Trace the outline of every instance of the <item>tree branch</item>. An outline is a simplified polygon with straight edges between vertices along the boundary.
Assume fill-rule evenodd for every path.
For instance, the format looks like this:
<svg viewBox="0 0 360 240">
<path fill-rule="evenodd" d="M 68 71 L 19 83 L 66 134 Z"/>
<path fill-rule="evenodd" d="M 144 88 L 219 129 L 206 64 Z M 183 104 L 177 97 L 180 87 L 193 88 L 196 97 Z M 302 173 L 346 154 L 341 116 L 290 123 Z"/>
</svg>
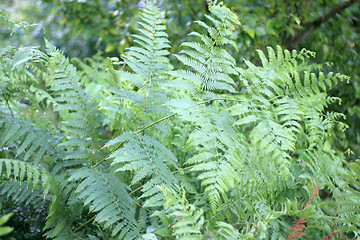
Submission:
<svg viewBox="0 0 360 240">
<path fill-rule="evenodd" d="M 319 17 L 313 21 L 305 24 L 304 26 L 304 30 L 293 36 L 288 43 L 285 44 L 287 48 L 288 49 L 292 49 L 299 45 L 302 42 L 317 28 L 323 23 L 325 22 L 336 15 L 336 14 L 341 12 L 348 7 L 355 3 L 358 0 L 350 0 L 343 2 L 333 8 L 324 15 Z"/>
</svg>

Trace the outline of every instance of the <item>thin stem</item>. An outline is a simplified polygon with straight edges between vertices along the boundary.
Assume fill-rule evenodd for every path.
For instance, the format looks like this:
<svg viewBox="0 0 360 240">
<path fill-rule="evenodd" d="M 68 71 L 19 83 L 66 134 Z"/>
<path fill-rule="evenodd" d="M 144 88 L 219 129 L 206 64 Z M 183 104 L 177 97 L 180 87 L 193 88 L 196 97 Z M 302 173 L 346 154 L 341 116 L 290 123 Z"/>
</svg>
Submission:
<svg viewBox="0 0 360 240">
<path fill-rule="evenodd" d="M 98 216 L 96 215 L 94 216 L 83 224 L 73 231 L 73 233 L 75 233 L 85 226 L 86 225 L 92 221 Z"/>
<path fill-rule="evenodd" d="M 154 125 L 159 123 L 176 115 L 178 113 L 174 113 L 172 114 L 167 116 L 154 122 L 143 128 L 139 130 L 134 132 L 136 135 L 140 133 Z M 121 147 L 124 143 L 125 142 L 121 142 L 117 147 L 112 150 L 109 154 L 95 165 L 92 167 L 94 168 L 98 166 L 104 162 L 112 153 Z"/>
<path fill-rule="evenodd" d="M 257 223 L 251 222 L 238 222 L 231 225 L 234 225 L 232 226 L 241 225 L 254 225 Z"/>
<path fill-rule="evenodd" d="M 233 101 L 240 102 L 244 102 L 244 100 L 233 99 L 229 98 L 215 98 L 211 99 L 197 103 L 200 105 L 200 104 L 204 104 L 215 100 L 224 100 Z"/>
<path fill-rule="evenodd" d="M 91 152 L 92 150 L 91 155 L 91 168 L 93 166 L 94 158 L 94 150 L 93 139 L 91 136 Z"/>
<path fill-rule="evenodd" d="M 154 122 L 139 130 L 134 132 L 134 134 L 138 134 L 149 128 L 154 125 L 163 121 L 176 115 L 178 114 L 176 113 L 172 113 L 174 114 L 169 115 Z"/>
<path fill-rule="evenodd" d="M 9 103 L 8 99 L 6 97 L 5 99 L 6 105 L 7 105 L 9 110 L 10 110 L 12 116 L 14 119 L 14 115 Z"/>
<path fill-rule="evenodd" d="M 137 191 L 143 188 L 143 186 L 141 186 L 139 187 L 128 194 L 129 195 L 131 195 Z"/>
<path fill-rule="evenodd" d="M 204 163 L 199 163 L 201 164 L 198 164 L 187 167 L 171 172 L 173 173 L 177 173 L 183 171 L 187 169 L 189 169 L 196 166 L 203 164 Z"/>
<path fill-rule="evenodd" d="M 285 44 L 289 50 L 295 48 L 299 45 L 317 28 L 322 24 L 327 21 L 331 18 L 335 16 L 336 16 L 336 14 L 340 13 L 344 10 L 349 7 L 353 4 L 357 2 L 356 0 L 348 0 L 350 1 L 345 1 L 336 6 L 329 11 L 324 15 L 318 17 L 318 18 L 311 22 L 304 24 L 304 30 L 295 35 Z"/>
<path fill-rule="evenodd" d="M 139 130 L 134 132 L 134 134 L 138 134 L 151 127 L 152 126 L 161 122 L 178 114 L 176 113 L 172 113 L 174 114 L 169 115 L 154 122 Z M 227 98 L 215 98 L 201 102 L 198 103 L 198 105 L 204 104 L 215 100 L 224 100 L 240 102 L 244 102 L 244 100 L 233 99 Z"/>
<path fill-rule="evenodd" d="M 135 201 L 134 202 L 135 204 L 140 207 L 146 210 L 146 211 L 154 213 L 155 212 L 151 210 L 142 206 L 138 203 Z"/>
<path fill-rule="evenodd" d="M 268 100 L 271 101 L 272 101 L 276 99 L 281 97 L 285 97 L 285 95 L 279 95 L 274 97 L 270 99 Z"/>
<path fill-rule="evenodd" d="M 275 19 L 279 21 L 279 20 L 276 15 L 275 13 L 271 12 L 269 8 L 268 8 L 264 2 L 265 1 L 261 1 L 261 3 L 265 10 L 271 14 Z"/>
<path fill-rule="evenodd" d="M 125 142 L 122 142 L 115 148 L 105 157 L 95 165 L 92 167 L 94 168 L 98 166 L 104 162 L 112 153 L 121 147 L 124 143 Z"/>
</svg>

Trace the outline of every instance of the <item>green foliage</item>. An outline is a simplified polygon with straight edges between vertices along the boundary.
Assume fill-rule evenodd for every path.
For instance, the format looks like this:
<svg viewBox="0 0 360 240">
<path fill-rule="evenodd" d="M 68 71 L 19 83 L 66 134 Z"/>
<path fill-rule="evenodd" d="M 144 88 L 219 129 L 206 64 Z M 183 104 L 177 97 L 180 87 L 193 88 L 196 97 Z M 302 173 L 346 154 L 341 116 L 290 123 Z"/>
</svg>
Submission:
<svg viewBox="0 0 360 240">
<path fill-rule="evenodd" d="M 15 144 L 21 140 L 21 144 L 18 145 L 14 156 L 22 156 L 23 161 L 30 161 L 35 164 L 39 164 L 41 159 L 45 156 L 54 156 L 56 159 L 56 151 L 54 147 L 61 139 L 61 137 L 52 135 L 51 133 L 30 122 L 24 121 L 14 118 L 10 118 L 8 119 L 0 120 L 1 132 L 2 136 L 1 143 L 3 146 Z"/>
<path fill-rule="evenodd" d="M 228 75 L 238 75 L 235 59 L 221 46 L 229 44 L 237 49 L 236 43 L 234 42 L 233 37 L 234 23 L 239 24 L 240 23 L 235 14 L 230 11 L 229 9 L 221 7 L 221 4 L 212 3 L 209 8 L 209 10 L 214 16 L 205 15 L 207 19 L 211 22 L 213 26 L 208 25 L 202 21 L 196 21 L 197 24 L 206 29 L 207 34 L 202 34 L 198 32 L 193 32 L 188 35 L 200 37 L 200 42 L 186 42 L 181 44 L 182 47 L 187 47 L 187 49 L 181 51 L 182 55 L 176 55 L 177 58 L 185 65 L 193 69 L 195 71 L 183 70 L 176 70 L 170 73 L 173 76 L 183 78 L 191 83 L 195 95 L 198 95 L 206 99 L 210 99 L 217 96 L 213 92 L 217 90 L 226 90 L 231 92 L 235 92 L 233 79 Z"/>
<path fill-rule="evenodd" d="M 40 168 L 36 167 L 32 165 L 19 160 L 7 159 L 0 159 L 1 166 L 0 171 L 1 177 L 5 176 L 5 179 L 13 179 L 13 181 L 17 181 L 22 182 L 26 176 L 27 187 L 32 184 L 33 189 L 41 182 L 43 191 L 42 192 L 45 199 L 46 196 L 51 194 L 51 200 L 49 205 L 48 214 L 47 220 L 45 225 L 45 229 L 50 229 L 45 235 L 52 236 L 68 236 L 72 234 L 69 227 L 69 219 L 66 212 L 62 197 L 63 197 L 58 185 L 55 180 Z M 7 186 L 4 184 L 3 188 Z M 3 164 L 5 167 L 3 170 Z"/>
<path fill-rule="evenodd" d="M 104 228 L 111 228 L 112 230 L 111 237 L 119 234 L 118 239 L 135 239 L 139 237 L 139 233 L 134 215 L 134 209 L 132 200 L 128 195 L 127 189 L 128 189 L 127 185 L 119 181 L 115 176 L 99 172 L 93 169 L 85 168 L 80 168 L 72 174 L 68 181 L 81 180 L 75 191 L 80 199 L 83 199 L 85 205 L 89 205 L 89 211 L 97 213 L 96 217 L 94 221 L 103 225 Z"/>
<path fill-rule="evenodd" d="M 331 116 L 323 117 L 323 112 L 329 103 L 338 100 L 335 98 L 327 96 L 326 91 L 338 82 L 348 78 L 343 75 L 330 73 L 325 77 L 324 73 L 319 72 L 317 77 L 315 73 L 308 72 L 307 66 L 298 66 L 298 59 L 303 60 L 315 54 L 309 51 L 303 50 L 299 53 L 295 50 L 291 53 L 287 50 L 283 51 L 278 45 L 276 53 L 272 48 L 268 47 L 268 59 L 262 51 L 258 51 L 262 63 L 262 67 L 257 67 L 248 61 L 244 61 L 249 68 L 241 71 L 241 79 L 246 90 L 244 95 L 248 97 L 242 102 L 232 106 L 232 114 L 239 117 L 235 124 L 240 126 L 253 124 L 253 128 L 249 134 L 249 138 L 254 146 L 255 145 L 260 149 L 265 149 L 264 153 L 274 161 L 282 174 L 287 178 L 289 173 L 289 162 L 291 158 L 290 153 L 294 151 L 298 137 L 302 141 L 306 140 L 309 147 L 319 144 L 333 127 L 337 117 L 345 116 L 340 114 L 332 113 L 333 119 Z M 302 133 L 308 133 L 308 137 L 302 135 Z M 323 99 L 315 102 L 315 99 Z M 302 68 L 306 68 L 301 73 Z"/>
<path fill-rule="evenodd" d="M 131 185 L 135 185 L 144 180 L 148 180 L 142 187 L 143 193 L 141 197 L 146 199 L 144 206 L 157 206 L 162 205 L 162 197 L 157 190 L 156 186 L 164 184 L 169 187 L 174 187 L 177 182 L 176 178 L 170 170 L 170 166 L 177 167 L 177 160 L 173 153 L 160 143 L 151 137 L 145 135 L 141 136 L 137 136 L 130 134 L 124 134 L 109 142 L 110 147 L 111 146 L 119 142 L 123 143 L 123 147 L 118 149 L 109 156 L 109 159 L 113 159 L 111 164 L 115 172 L 119 172 L 132 173 Z"/>
<path fill-rule="evenodd" d="M 141 13 L 136 34 L 131 35 L 135 42 L 122 57 L 103 60 L 97 56 L 83 61 L 78 59 L 69 60 L 62 52 L 45 40 L 46 54 L 36 48 L 2 47 L 0 54 L 1 73 L 0 104 L 0 209 L 8 199 L 20 205 L 46 206 L 46 217 L 42 234 L 48 238 L 60 239 L 283 239 L 292 237 L 298 232 L 295 223 L 307 223 L 307 229 L 301 227 L 303 239 L 320 239 L 336 232 L 349 238 L 360 237 L 359 162 L 345 163 L 345 155 L 336 149 L 336 133 L 346 130 L 346 124 L 342 123 L 343 114 L 330 111 L 329 107 L 341 100 L 328 93 L 340 83 L 349 79 L 345 75 L 322 71 L 323 65 L 313 65 L 308 60 L 315 55 L 309 50 L 291 51 L 268 47 L 266 53 L 258 49 L 259 62 L 245 60 L 242 67 L 237 64 L 233 50 L 242 46 L 233 35 L 241 24 L 235 13 L 221 3 L 209 2 L 209 11 L 204 20 L 196 21 L 199 29 L 193 31 L 181 45 L 182 50 L 172 60 L 170 52 L 173 47 L 168 37 L 165 16 L 153 3 L 147 2 Z"/>
<path fill-rule="evenodd" d="M 180 190 L 180 192 L 178 193 L 163 186 L 160 188 L 164 195 L 165 199 L 164 207 L 167 208 L 165 214 L 159 212 L 153 214 L 166 218 L 164 223 L 171 223 L 172 232 L 173 236 L 179 239 L 201 239 L 201 227 L 204 222 L 203 211 L 202 209 L 198 209 L 193 205 L 189 204 L 185 196 L 185 191 Z"/>
<path fill-rule="evenodd" d="M 7 227 L 1 226 L 5 224 L 12 215 L 12 213 L 10 213 L 0 217 L 0 236 L 3 236 L 8 234 L 13 231 L 13 228 L 11 227 Z"/>
</svg>

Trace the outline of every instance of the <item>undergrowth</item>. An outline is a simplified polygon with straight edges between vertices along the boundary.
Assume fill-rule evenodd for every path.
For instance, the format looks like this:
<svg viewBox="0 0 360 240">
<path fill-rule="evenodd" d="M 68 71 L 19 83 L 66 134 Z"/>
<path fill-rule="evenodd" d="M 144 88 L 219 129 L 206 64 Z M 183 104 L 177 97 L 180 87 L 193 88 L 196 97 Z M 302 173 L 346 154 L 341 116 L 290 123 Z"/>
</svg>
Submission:
<svg viewBox="0 0 360 240">
<path fill-rule="evenodd" d="M 241 24 L 237 15 L 222 4 L 215 1 L 209 4 L 209 13 L 204 21 L 194 21 L 203 30 L 192 33 L 181 45 L 181 51 L 170 58 L 171 44 L 167 35 L 166 16 L 150 1 L 141 12 L 137 32 L 132 36 L 133 44 L 120 58 L 103 59 L 98 55 L 87 60 L 69 59 L 58 49 L 46 41 L 46 51 L 35 47 L 2 47 L 0 51 L 0 193 L 0 208 L 5 211 L 6 201 L 12 201 L 18 205 L 45 206 L 47 218 L 43 220 L 42 234 L 49 239 L 282 239 L 355 239 L 360 236 L 360 161 L 347 163 L 344 154 L 332 148 L 335 133 L 346 130 L 342 114 L 328 111 L 329 104 L 337 104 L 342 100 L 327 93 L 341 81 L 349 81 L 348 77 L 339 73 L 323 72 L 309 61 L 316 54 L 306 49 L 289 51 L 278 46 L 257 50 L 260 65 L 246 60 L 241 64 L 230 54 L 240 47 L 233 38 L 232 31 Z"/>
</svg>

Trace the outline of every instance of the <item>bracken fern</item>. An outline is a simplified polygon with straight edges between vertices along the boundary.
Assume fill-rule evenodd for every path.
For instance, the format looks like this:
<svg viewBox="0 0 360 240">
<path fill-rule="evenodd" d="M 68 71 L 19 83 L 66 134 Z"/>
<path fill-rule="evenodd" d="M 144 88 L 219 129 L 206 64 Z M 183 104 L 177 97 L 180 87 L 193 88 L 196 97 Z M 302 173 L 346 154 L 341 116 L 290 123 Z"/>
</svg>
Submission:
<svg viewBox="0 0 360 240">
<path fill-rule="evenodd" d="M 98 55 L 91 59 L 71 61 L 58 49 L 46 41 L 46 53 L 34 47 L 5 47 L 0 50 L 0 210 L 5 206 L 6 201 L 20 205 L 30 205 L 34 208 L 46 207 L 47 218 L 43 220 L 43 236 L 53 239 L 278 239 L 294 238 L 301 235 L 303 239 L 325 239 L 335 235 L 351 238 L 360 236 L 359 161 L 346 164 L 344 154 L 333 149 L 334 134 L 347 128 L 341 121 L 345 116 L 328 110 L 329 105 L 341 100 L 329 95 L 329 90 L 348 77 L 338 73 L 323 73 L 309 62 L 315 53 L 304 49 L 290 52 L 279 47 L 258 51 L 259 61 L 255 64 L 247 59 L 241 68 L 232 56 L 238 45 L 233 38 L 234 29 L 240 24 L 237 15 L 222 3 L 209 1 L 209 12 L 202 21 L 194 21 L 201 28 L 189 34 L 189 39 L 180 44 L 181 49 L 170 62 L 171 42 L 167 39 L 165 15 L 149 0 L 141 12 L 136 34 L 132 35 L 134 44 L 121 57 L 103 60 Z"/>
</svg>

